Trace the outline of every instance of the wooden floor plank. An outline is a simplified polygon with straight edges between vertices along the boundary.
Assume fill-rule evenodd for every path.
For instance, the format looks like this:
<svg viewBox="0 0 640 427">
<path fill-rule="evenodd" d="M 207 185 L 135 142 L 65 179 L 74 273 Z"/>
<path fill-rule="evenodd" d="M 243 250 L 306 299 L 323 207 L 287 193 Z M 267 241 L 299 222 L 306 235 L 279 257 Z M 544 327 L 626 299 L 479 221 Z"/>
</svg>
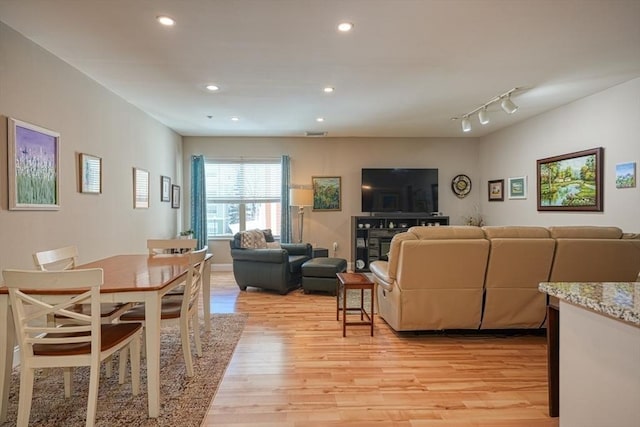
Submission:
<svg viewBox="0 0 640 427">
<path fill-rule="evenodd" d="M 298 289 L 285 296 L 252 288 L 240 293 L 231 272 L 214 272 L 212 276 L 212 313 L 236 312 L 248 314 L 247 324 L 202 426 L 256 427 L 373 426 L 421 427 L 558 427 L 558 419 L 548 417 L 547 398 L 546 344 L 544 336 L 529 334 L 512 335 L 494 334 L 395 333 L 376 315 L 374 337 L 369 336 L 369 327 L 348 327 L 346 337 L 342 338 L 342 324 L 335 320 L 335 297 L 323 294 L 305 294 Z"/>
</svg>

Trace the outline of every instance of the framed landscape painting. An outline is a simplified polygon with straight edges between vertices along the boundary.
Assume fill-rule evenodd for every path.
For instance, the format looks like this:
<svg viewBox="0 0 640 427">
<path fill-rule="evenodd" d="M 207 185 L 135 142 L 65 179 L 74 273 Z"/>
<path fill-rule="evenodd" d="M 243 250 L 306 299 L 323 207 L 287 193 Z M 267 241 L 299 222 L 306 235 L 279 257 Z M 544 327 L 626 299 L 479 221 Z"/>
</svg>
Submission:
<svg viewBox="0 0 640 427">
<path fill-rule="evenodd" d="M 591 149 L 543 159 L 537 161 L 537 210 L 542 211 L 603 211 L 603 147 Z"/>
<path fill-rule="evenodd" d="M 313 197 L 313 211 L 341 211 L 341 177 L 312 177 Z"/>
<path fill-rule="evenodd" d="M 12 118 L 8 118 L 8 158 L 9 210 L 56 210 L 60 209 L 59 198 L 59 155 L 60 133 Z"/>
<path fill-rule="evenodd" d="M 616 188 L 634 188 L 636 185 L 636 162 L 628 162 L 626 163 L 621 163 L 616 165 Z"/>
</svg>

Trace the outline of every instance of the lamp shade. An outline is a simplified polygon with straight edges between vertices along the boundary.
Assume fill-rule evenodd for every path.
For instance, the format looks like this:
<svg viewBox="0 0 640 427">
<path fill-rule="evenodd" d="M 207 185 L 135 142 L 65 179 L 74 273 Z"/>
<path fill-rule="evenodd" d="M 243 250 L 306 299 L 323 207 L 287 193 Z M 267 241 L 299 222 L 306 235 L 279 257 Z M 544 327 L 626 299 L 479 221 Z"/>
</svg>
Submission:
<svg viewBox="0 0 640 427">
<path fill-rule="evenodd" d="M 312 189 L 298 188 L 290 188 L 290 206 L 299 206 L 297 207 L 306 206 L 313 206 L 313 193 Z"/>
<path fill-rule="evenodd" d="M 502 99 L 501 104 L 502 109 L 503 109 L 506 113 L 511 114 L 518 110 L 518 106 L 513 103 L 510 98 L 511 97 L 506 97 Z"/>
</svg>

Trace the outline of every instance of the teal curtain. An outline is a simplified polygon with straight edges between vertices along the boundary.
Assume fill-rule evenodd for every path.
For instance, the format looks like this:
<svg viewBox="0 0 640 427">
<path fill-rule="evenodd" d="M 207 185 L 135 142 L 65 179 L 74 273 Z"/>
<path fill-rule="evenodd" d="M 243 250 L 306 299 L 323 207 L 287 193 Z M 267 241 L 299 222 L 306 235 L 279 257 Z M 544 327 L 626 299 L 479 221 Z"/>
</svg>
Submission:
<svg viewBox="0 0 640 427">
<path fill-rule="evenodd" d="M 193 155 L 191 161 L 191 228 L 194 232 L 194 237 L 197 241 L 198 249 L 201 249 L 207 245 L 207 226 L 206 203 L 205 161 L 203 155 Z"/>
<path fill-rule="evenodd" d="M 289 203 L 290 173 L 290 159 L 288 155 L 283 155 L 281 159 L 282 173 L 281 186 L 281 243 L 290 243 L 292 234 L 291 223 L 291 217 Z"/>
</svg>

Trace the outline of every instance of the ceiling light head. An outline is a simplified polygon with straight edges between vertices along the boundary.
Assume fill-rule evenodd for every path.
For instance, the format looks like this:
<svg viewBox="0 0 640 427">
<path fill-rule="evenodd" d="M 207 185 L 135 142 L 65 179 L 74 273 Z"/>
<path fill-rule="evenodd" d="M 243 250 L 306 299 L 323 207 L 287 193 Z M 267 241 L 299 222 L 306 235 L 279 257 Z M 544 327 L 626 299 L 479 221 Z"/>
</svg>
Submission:
<svg viewBox="0 0 640 427">
<path fill-rule="evenodd" d="M 206 89 L 210 91 L 218 91 L 220 89 L 219 86 L 218 86 L 214 84 L 210 84 L 206 86 Z"/>
<path fill-rule="evenodd" d="M 235 122 L 239 121 L 239 118 L 235 116 L 230 118 L 232 119 L 231 120 Z"/>
<path fill-rule="evenodd" d="M 315 119 L 317 120 L 315 121 L 320 122 L 324 122 L 325 119 L 323 117 L 319 117 Z"/>
<path fill-rule="evenodd" d="M 175 24 L 175 20 L 172 18 L 168 16 L 164 15 L 161 15 L 156 17 L 157 21 L 162 25 L 167 26 L 174 26 Z"/>
<path fill-rule="evenodd" d="M 489 123 L 490 121 L 486 107 L 484 107 L 479 111 L 478 116 L 479 122 L 483 125 L 485 125 Z"/>
<path fill-rule="evenodd" d="M 352 30 L 354 26 L 353 23 L 349 22 L 341 22 L 337 27 L 340 32 L 348 32 Z"/>
<path fill-rule="evenodd" d="M 467 115 L 462 118 L 461 124 L 463 132 L 470 132 L 471 130 L 471 123 Z"/>
<path fill-rule="evenodd" d="M 333 93 L 335 89 L 332 87 L 327 86 L 322 90 L 326 93 Z"/>
<path fill-rule="evenodd" d="M 508 114 L 512 114 L 517 111 L 519 107 L 512 102 L 509 95 L 506 97 L 502 98 L 501 104 L 501 108 Z"/>
</svg>

